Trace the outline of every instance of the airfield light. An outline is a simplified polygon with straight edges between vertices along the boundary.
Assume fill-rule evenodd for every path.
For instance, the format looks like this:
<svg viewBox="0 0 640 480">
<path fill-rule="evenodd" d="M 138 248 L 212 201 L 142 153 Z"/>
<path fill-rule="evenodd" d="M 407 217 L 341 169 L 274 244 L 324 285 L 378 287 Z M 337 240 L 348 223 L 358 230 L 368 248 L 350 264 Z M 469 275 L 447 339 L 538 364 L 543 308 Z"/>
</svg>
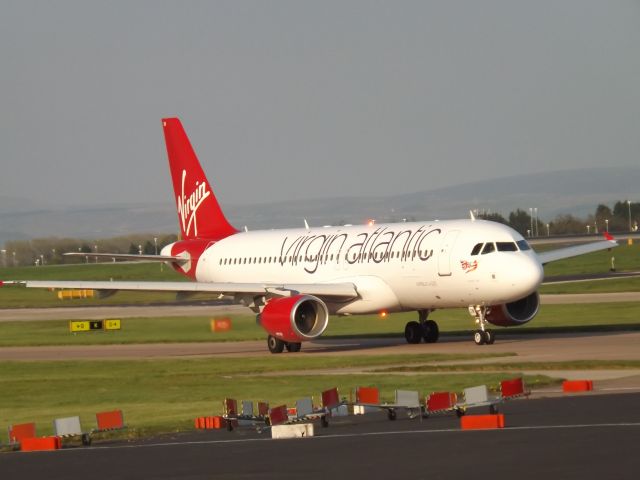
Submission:
<svg viewBox="0 0 640 480">
<path fill-rule="evenodd" d="M 367 223 L 369 227 L 370 226 L 373 226 L 375 224 L 375 220 L 373 219 L 369 219 Z"/>
<path fill-rule="evenodd" d="M 386 318 L 388 313 L 386 312 L 388 311 L 383 310 L 379 312 L 381 313 L 379 314 L 381 318 Z"/>
<path fill-rule="evenodd" d="M 590 225 L 586 225 L 587 233 L 588 234 L 590 234 Z"/>
<path fill-rule="evenodd" d="M 548 238 L 550 235 L 550 225 L 548 222 L 546 225 L 547 233 Z"/>
<path fill-rule="evenodd" d="M 605 219 L 606 231 L 608 234 L 609 230 L 609 220 L 607 219 Z"/>
</svg>

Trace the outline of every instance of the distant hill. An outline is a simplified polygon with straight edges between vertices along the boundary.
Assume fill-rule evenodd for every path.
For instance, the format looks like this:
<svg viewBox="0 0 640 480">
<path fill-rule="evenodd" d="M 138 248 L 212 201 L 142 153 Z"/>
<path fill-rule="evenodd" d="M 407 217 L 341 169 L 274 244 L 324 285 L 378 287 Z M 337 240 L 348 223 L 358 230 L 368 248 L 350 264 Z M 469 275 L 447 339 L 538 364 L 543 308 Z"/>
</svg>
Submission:
<svg viewBox="0 0 640 480">
<path fill-rule="evenodd" d="M 467 217 L 470 209 L 488 210 L 506 215 L 517 208 L 537 207 L 540 220 L 550 220 L 559 214 L 570 213 L 581 217 L 594 212 L 598 203 L 612 204 L 619 200 L 640 201 L 640 167 L 615 167 L 574 170 L 500 178 L 416 192 L 374 197 L 311 199 L 291 203 L 281 202 L 252 205 L 224 205 L 224 199 L 219 199 L 230 221 L 238 228 L 248 227 L 254 229 L 302 226 L 305 218 L 312 225 L 358 224 L 375 217 L 380 222 L 406 219 L 425 220 Z M 23 199 L 0 197 L 0 245 L 8 240 L 54 236 L 65 236 L 87 238 L 102 238 L 133 233 L 169 233 L 177 231 L 177 219 L 171 197 L 167 196 L 167 200 L 161 204 L 129 204 L 102 206 L 78 206 L 54 209 Z M 425 186 L 430 179 L 425 178 Z"/>
</svg>

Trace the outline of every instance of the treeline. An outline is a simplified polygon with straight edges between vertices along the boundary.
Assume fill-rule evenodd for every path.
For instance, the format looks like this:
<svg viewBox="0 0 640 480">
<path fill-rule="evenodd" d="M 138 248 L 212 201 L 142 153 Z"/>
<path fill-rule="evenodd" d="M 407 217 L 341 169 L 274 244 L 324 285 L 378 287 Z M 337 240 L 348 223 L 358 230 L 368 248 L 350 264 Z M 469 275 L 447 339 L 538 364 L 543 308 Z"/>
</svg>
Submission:
<svg viewBox="0 0 640 480">
<path fill-rule="evenodd" d="M 509 225 L 525 237 L 531 237 L 555 235 L 590 234 L 605 232 L 621 232 L 638 231 L 638 226 L 640 219 L 640 204 L 624 200 L 616 202 L 613 209 L 603 204 L 598 205 L 594 213 L 583 219 L 570 214 L 558 215 L 552 220 L 546 222 L 538 217 L 536 208 L 530 208 L 526 210 L 520 209 L 510 212 L 507 218 L 498 213 L 478 212 L 477 217 Z"/>
<path fill-rule="evenodd" d="M 64 257 L 63 254 L 69 252 L 96 253 L 110 253 L 151 254 L 159 253 L 164 246 L 177 240 L 177 235 L 132 234 L 132 235 L 96 240 L 92 241 L 79 239 L 50 237 L 29 240 L 7 241 L 0 252 L 0 266 L 14 266 L 83 263 L 87 261 L 87 257 Z M 101 258 L 100 262 L 109 261 Z"/>
<path fill-rule="evenodd" d="M 160 252 L 164 246 L 177 240 L 177 235 L 132 234 L 132 235 L 90 241 L 78 239 L 53 237 L 19 241 L 8 241 L 0 252 L 0 266 L 44 265 L 66 263 L 82 263 L 87 261 L 89 257 L 62 257 L 65 252 L 102 253 L 154 254 Z M 559 215 L 552 220 L 546 222 L 538 217 L 536 208 L 531 208 L 526 210 L 520 209 L 510 212 L 507 218 L 498 213 L 476 212 L 476 217 L 509 225 L 525 237 L 598 233 L 606 231 L 615 232 L 637 231 L 640 218 L 640 203 L 620 201 L 615 203 L 613 209 L 603 204 L 598 205 L 594 213 L 584 218 L 579 218 L 569 214 Z M 414 218 L 406 218 L 405 221 L 412 221 Z"/>
</svg>

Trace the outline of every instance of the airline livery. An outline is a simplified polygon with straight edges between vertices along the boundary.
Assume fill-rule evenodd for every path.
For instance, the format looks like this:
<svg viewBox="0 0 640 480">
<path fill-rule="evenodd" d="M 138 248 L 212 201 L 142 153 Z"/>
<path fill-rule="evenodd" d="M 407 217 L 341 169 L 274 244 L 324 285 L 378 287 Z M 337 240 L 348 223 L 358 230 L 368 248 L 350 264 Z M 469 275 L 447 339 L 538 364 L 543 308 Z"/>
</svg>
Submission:
<svg viewBox="0 0 640 480">
<path fill-rule="evenodd" d="M 538 289 L 543 279 L 543 263 L 617 246 L 611 237 L 599 242 L 536 254 L 521 235 L 508 226 L 483 220 L 462 220 L 255 231 L 237 231 L 225 218 L 179 119 L 167 118 L 162 121 L 172 178 L 182 239 L 165 247 L 159 255 L 94 254 L 111 258 L 153 260 L 167 262 L 194 282 L 107 282 L 27 281 L 26 287 L 96 289 L 104 296 L 120 290 L 136 290 L 214 293 L 220 298 L 229 297 L 253 310 L 259 323 L 266 331 L 268 348 L 273 353 L 300 351 L 302 342 L 318 338 L 326 330 L 331 314 L 344 315 L 416 311 L 419 318 L 406 324 L 405 336 L 408 343 L 437 342 L 439 334 L 438 325 L 428 317 L 433 310 L 466 307 L 478 326 L 473 338 L 477 345 L 492 344 L 496 338 L 488 324 L 503 326 L 521 325 L 533 319 L 539 308 Z"/>
</svg>

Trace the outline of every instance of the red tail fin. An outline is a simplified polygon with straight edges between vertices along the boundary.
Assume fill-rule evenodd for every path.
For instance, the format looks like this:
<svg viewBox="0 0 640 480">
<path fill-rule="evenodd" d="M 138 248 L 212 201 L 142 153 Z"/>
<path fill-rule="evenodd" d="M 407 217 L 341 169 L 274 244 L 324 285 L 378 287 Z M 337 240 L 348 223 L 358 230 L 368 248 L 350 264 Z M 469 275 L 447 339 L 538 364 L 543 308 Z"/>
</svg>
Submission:
<svg viewBox="0 0 640 480">
<path fill-rule="evenodd" d="M 218 240 L 236 233 L 236 229 L 229 224 L 222 211 L 179 119 L 175 118 L 165 118 L 162 122 L 172 178 L 182 236 L 185 240 L 198 238 L 205 239 Z"/>
</svg>

